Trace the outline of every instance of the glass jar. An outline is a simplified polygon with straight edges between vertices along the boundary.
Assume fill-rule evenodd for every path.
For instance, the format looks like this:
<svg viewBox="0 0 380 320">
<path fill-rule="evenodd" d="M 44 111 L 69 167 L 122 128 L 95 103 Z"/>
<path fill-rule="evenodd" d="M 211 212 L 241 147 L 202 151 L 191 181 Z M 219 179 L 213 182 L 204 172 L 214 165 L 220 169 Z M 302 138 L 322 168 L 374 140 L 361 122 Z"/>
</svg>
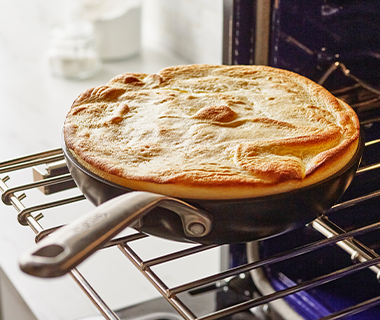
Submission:
<svg viewBox="0 0 380 320">
<path fill-rule="evenodd" d="M 52 31 L 52 37 L 47 56 L 48 56 L 49 65 L 53 75 L 70 79 L 85 79 L 93 76 L 98 73 L 101 67 L 101 60 L 96 49 L 95 36 L 94 28 L 91 22 L 83 21 L 78 21 L 69 23 L 56 27 Z"/>
</svg>

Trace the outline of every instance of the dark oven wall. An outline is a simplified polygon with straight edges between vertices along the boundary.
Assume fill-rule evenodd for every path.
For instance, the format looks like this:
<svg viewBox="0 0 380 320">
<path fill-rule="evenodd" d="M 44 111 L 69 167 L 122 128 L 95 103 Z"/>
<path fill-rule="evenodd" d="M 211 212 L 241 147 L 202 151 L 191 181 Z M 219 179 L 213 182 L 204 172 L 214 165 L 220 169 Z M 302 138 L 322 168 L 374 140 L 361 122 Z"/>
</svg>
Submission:
<svg viewBox="0 0 380 320">
<path fill-rule="evenodd" d="M 352 74 L 376 86 L 380 81 L 380 14 L 380 0 L 316 0 L 312 1 L 298 0 L 255 0 L 224 0 L 224 37 L 223 64 L 265 64 L 294 71 L 318 82 L 336 61 L 344 64 Z M 330 89 L 334 89 L 338 86 L 342 86 L 342 82 L 350 82 L 348 78 L 333 74 L 324 85 Z"/>
</svg>

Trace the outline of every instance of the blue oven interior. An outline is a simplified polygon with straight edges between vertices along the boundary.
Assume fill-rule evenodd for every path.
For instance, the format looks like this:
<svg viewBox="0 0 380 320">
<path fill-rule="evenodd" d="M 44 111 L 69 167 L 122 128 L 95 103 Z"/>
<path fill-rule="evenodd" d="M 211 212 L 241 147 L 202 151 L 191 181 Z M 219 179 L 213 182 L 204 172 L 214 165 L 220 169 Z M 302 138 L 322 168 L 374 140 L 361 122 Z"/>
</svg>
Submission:
<svg viewBox="0 0 380 320">
<path fill-rule="evenodd" d="M 337 0 L 329 1 L 308 1 L 298 0 L 288 1 L 281 0 L 273 2 L 272 14 L 269 56 L 269 65 L 277 67 L 292 70 L 316 81 L 320 80 L 331 65 L 337 61 L 344 64 L 354 75 L 375 85 L 379 83 L 380 77 L 378 70 L 380 70 L 380 1 L 359 1 L 353 0 L 341 1 Z M 324 85 L 332 89 L 340 88 L 343 84 L 349 82 L 345 78 L 332 75 Z"/>
</svg>

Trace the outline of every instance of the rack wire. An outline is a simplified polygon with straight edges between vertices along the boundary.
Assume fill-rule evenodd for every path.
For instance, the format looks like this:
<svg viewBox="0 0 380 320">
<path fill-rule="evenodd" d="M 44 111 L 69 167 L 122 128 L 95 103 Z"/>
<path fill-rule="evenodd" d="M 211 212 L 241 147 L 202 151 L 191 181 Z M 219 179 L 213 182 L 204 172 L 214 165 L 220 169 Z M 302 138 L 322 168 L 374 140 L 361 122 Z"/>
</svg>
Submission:
<svg viewBox="0 0 380 320">
<path fill-rule="evenodd" d="M 380 278 L 380 258 L 374 251 L 355 239 L 359 236 L 380 229 L 380 222 L 369 225 L 347 232 L 330 221 L 327 214 L 312 222 L 311 226 L 326 237 L 326 239 L 305 245 L 277 255 L 257 261 L 244 264 L 225 271 L 174 287 L 170 287 L 153 271 L 154 267 L 171 261 L 217 247 L 213 245 L 198 245 L 176 252 L 150 260 L 143 260 L 130 244 L 134 241 L 146 238 L 150 236 L 138 232 L 111 240 L 105 247 L 117 247 L 152 284 L 174 309 L 186 320 L 208 320 L 217 319 L 260 306 L 295 293 L 315 287 L 350 275 L 362 269 L 369 268 Z M 269 295 L 254 297 L 238 304 L 204 315 L 197 315 L 178 297 L 182 293 L 221 283 L 226 283 L 230 279 L 260 268 L 304 254 L 332 244 L 336 244 L 348 253 L 356 263 L 347 267 Z M 59 186 L 67 187 L 67 183 L 73 180 L 64 165 L 62 150 L 56 149 L 0 163 L 0 174 L 6 174 L 0 181 L 1 198 L 4 204 L 13 206 L 16 210 L 18 220 L 21 225 L 28 226 L 35 232 L 37 242 L 45 236 L 61 226 L 54 226 L 44 229 L 39 222 L 43 217 L 42 211 L 50 208 L 84 200 L 84 195 L 71 196 L 50 202 L 46 202 L 27 207 L 22 203 L 26 197 L 25 193 L 29 190 L 55 185 L 55 193 L 60 190 Z M 72 269 L 70 275 L 81 288 L 99 310 L 105 319 L 119 319 L 116 313 L 110 309 L 85 278 L 77 269 Z M 44 179 L 9 188 L 7 183 L 10 179 L 10 175 L 16 171 L 27 168 L 36 171 L 36 166 L 41 164 L 54 169 L 46 171 L 53 176 L 45 176 Z M 371 307 L 380 303 L 380 296 L 328 317 L 323 319 L 338 319 L 343 317 Z M 380 190 L 371 194 L 338 204 L 332 208 L 332 213 L 375 197 L 379 197 Z M 376 164 L 358 170 L 358 174 L 378 169 L 380 164 Z M 53 171 L 59 166 L 59 174 L 55 176 Z"/>
<path fill-rule="evenodd" d="M 256 261 L 244 263 L 230 269 L 177 286 L 171 287 L 154 272 L 154 267 L 202 252 L 221 247 L 214 245 L 197 245 L 145 261 L 131 245 L 135 241 L 150 238 L 147 234 L 137 232 L 112 239 L 104 248 L 117 247 L 158 291 L 167 302 L 186 320 L 211 320 L 225 317 L 268 304 L 299 292 L 317 287 L 351 275 L 364 269 L 370 269 L 380 280 L 380 256 L 373 250 L 361 242 L 356 238 L 380 229 L 380 221 L 347 231 L 331 221 L 328 217 L 339 211 L 365 202 L 380 196 L 380 189 L 337 204 L 326 214 L 310 223 L 309 227 L 321 234 L 325 238 Z M 59 148 L 34 154 L 6 161 L 0 163 L 0 187 L 2 203 L 16 208 L 18 222 L 23 226 L 29 226 L 35 234 L 36 243 L 61 226 L 55 225 L 44 228 L 39 222 L 50 208 L 58 207 L 85 200 L 82 194 L 63 196 L 57 200 L 29 205 L 24 204 L 29 191 L 38 189 L 47 195 L 76 187 L 65 163 L 62 150 Z M 260 295 L 250 293 L 241 301 L 206 314 L 198 314 L 180 297 L 183 293 L 207 291 L 211 288 L 224 288 L 233 278 L 238 278 L 265 267 L 301 256 L 334 244 L 349 254 L 353 263 L 343 268 L 297 284 L 288 288 L 268 294 Z M 351 87 L 335 92 L 336 95 L 346 95 L 348 91 L 355 90 L 359 87 L 364 87 L 371 95 L 351 106 L 358 111 L 366 110 L 379 101 L 379 91 L 364 84 L 353 76 L 342 64 L 334 63 L 319 83 L 323 83 L 333 72 L 340 70 L 358 83 Z M 69 274 L 94 304 L 106 320 L 121 320 L 116 313 L 106 304 L 85 278 L 77 269 L 72 269 Z M 368 300 L 321 318 L 325 320 L 340 319 L 363 311 L 380 304 L 380 297 L 375 297 Z M 34 181 L 10 187 L 8 183 L 13 175 L 21 170 L 29 170 L 33 172 Z M 370 174 L 379 176 L 380 162 L 360 167 L 355 175 Z M 366 142 L 366 148 L 379 143 L 380 139 Z M 362 125 L 371 125 L 371 120 L 363 120 Z"/>
</svg>

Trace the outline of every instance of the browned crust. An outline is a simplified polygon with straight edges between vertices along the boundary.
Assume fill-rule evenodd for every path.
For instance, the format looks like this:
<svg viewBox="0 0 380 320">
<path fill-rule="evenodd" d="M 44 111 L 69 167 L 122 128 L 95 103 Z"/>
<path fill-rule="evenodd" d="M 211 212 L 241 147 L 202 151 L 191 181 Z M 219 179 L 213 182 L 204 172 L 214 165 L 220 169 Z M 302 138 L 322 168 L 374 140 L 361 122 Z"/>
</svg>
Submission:
<svg viewBox="0 0 380 320">
<path fill-rule="evenodd" d="M 186 65 L 166 68 L 153 75 L 133 73 L 123 74 L 111 79 L 107 85 L 87 90 L 75 100 L 65 122 L 64 133 L 66 143 L 80 161 L 109 178 L 123 181 L 128 185 L 138 181 L 163 185 L 193 186 L 211 188 L 232 188 L 249 187 L 255 195 L 254 189 L 260 188 L 277 190 L 276 185 L 290 181 L 292 185 L 304 186 L 320 174 L 320 180 L 333 172 L 338 171 L 352 156 L 359 137 L 359 123 L 355 112 L 345 103 L 337 99 L 326 90 L 309 79 L 287 71 L 263 66 L 230 66 Z M 124 157 L 129 161 L 134 157 L 136 163 L 148 163 L 157 156 L 165 155 L 163 159 L 171 152 L 170 148 L 161 144 L 162 139 L 173 139 L 170 126 L 161 126 L 154 135 L 147 129 L 141 136 L 141 144 L 134 142 L 133 148 L 128 148 L 114 136 L 103 147 L 102 154 L 93 152 L 91 125 L 95 131 L 120 133 L 119 126 L 128 118 L 139 112 L 136 100 L 142 105 L 149 103 L 153 106 L 168 105 L 170 112 L 160 114 L 157 121 L 164 118 L 172 125 L 172 119 L 184 119 L 184 126 L 195 120 L 201 133 L 194 132 L 191 138 L 194 144 L 203 142 L 201 138 L 211 140 L 220 138 L 213 133 L 223 130 L 254 123 L 264 130 L 288 130 L 292 135 L 273 139 L 241 139 L 235 146 L 229 159 L 236 164 L 228 168 L 221 164 L 207 164 L 196 167 L 184 163 L 151 171 L 127 170 L 131 164 L 120 165 Z M 253 117 L 244 117 L 237 111 L 252 104 L 246 102 L 247 97 L 235 88 L 237 82 L 249 98 L 255 91 L 254 81 L 259 81 L 265 74 L 271 90 L 293 98 L 294 110 L 292 117 L 297 120 L 294 124 L 284 114 L 284 119 L 259 116 Z M 178 116 L 173 106 L 184 105 L 180 112 L 186 111 L 185 100 L 190 106 L 193 100 L 203 102 L 196 96 L 204 93 L 209 92 L 209 98 L 223 103 L 200 106 L 189 117 Z M 311 104 L 298 107 L 296 98 L 301 87 Z M 305 119 L 316 126 L 302 128 L 302 123 Z M 313 159 L 304 164 L 304 153 L 312 155 Z M 104 112 L 111 104 L 113 113 L 105 117 Z M 213 131 L 208 132 L 204 125 L 213 125 Z M 198 149 L 194 147 L 192 156 L 196 157 Z M 109 137 L 104 136 L 100 140 L 108 141 Z M 80 129 L 82 125 L 87 126 L 85 131 Z M 123 132 L 132 130 L 127 126 Z M 114 155 L 121 158 L 115 162 Z M 83 125 L 82 118 L 88 121 Z M 84 117 L 85 112 L 91 117 Z M 214 154 L 218 151 L 208 150 Z M 145 136 L 151 137 L 145 141 Z M 186 162 L 185 156 L 181 159 Z M 274 79 L 272 84 L 270 77 Z"/>
</svg>

